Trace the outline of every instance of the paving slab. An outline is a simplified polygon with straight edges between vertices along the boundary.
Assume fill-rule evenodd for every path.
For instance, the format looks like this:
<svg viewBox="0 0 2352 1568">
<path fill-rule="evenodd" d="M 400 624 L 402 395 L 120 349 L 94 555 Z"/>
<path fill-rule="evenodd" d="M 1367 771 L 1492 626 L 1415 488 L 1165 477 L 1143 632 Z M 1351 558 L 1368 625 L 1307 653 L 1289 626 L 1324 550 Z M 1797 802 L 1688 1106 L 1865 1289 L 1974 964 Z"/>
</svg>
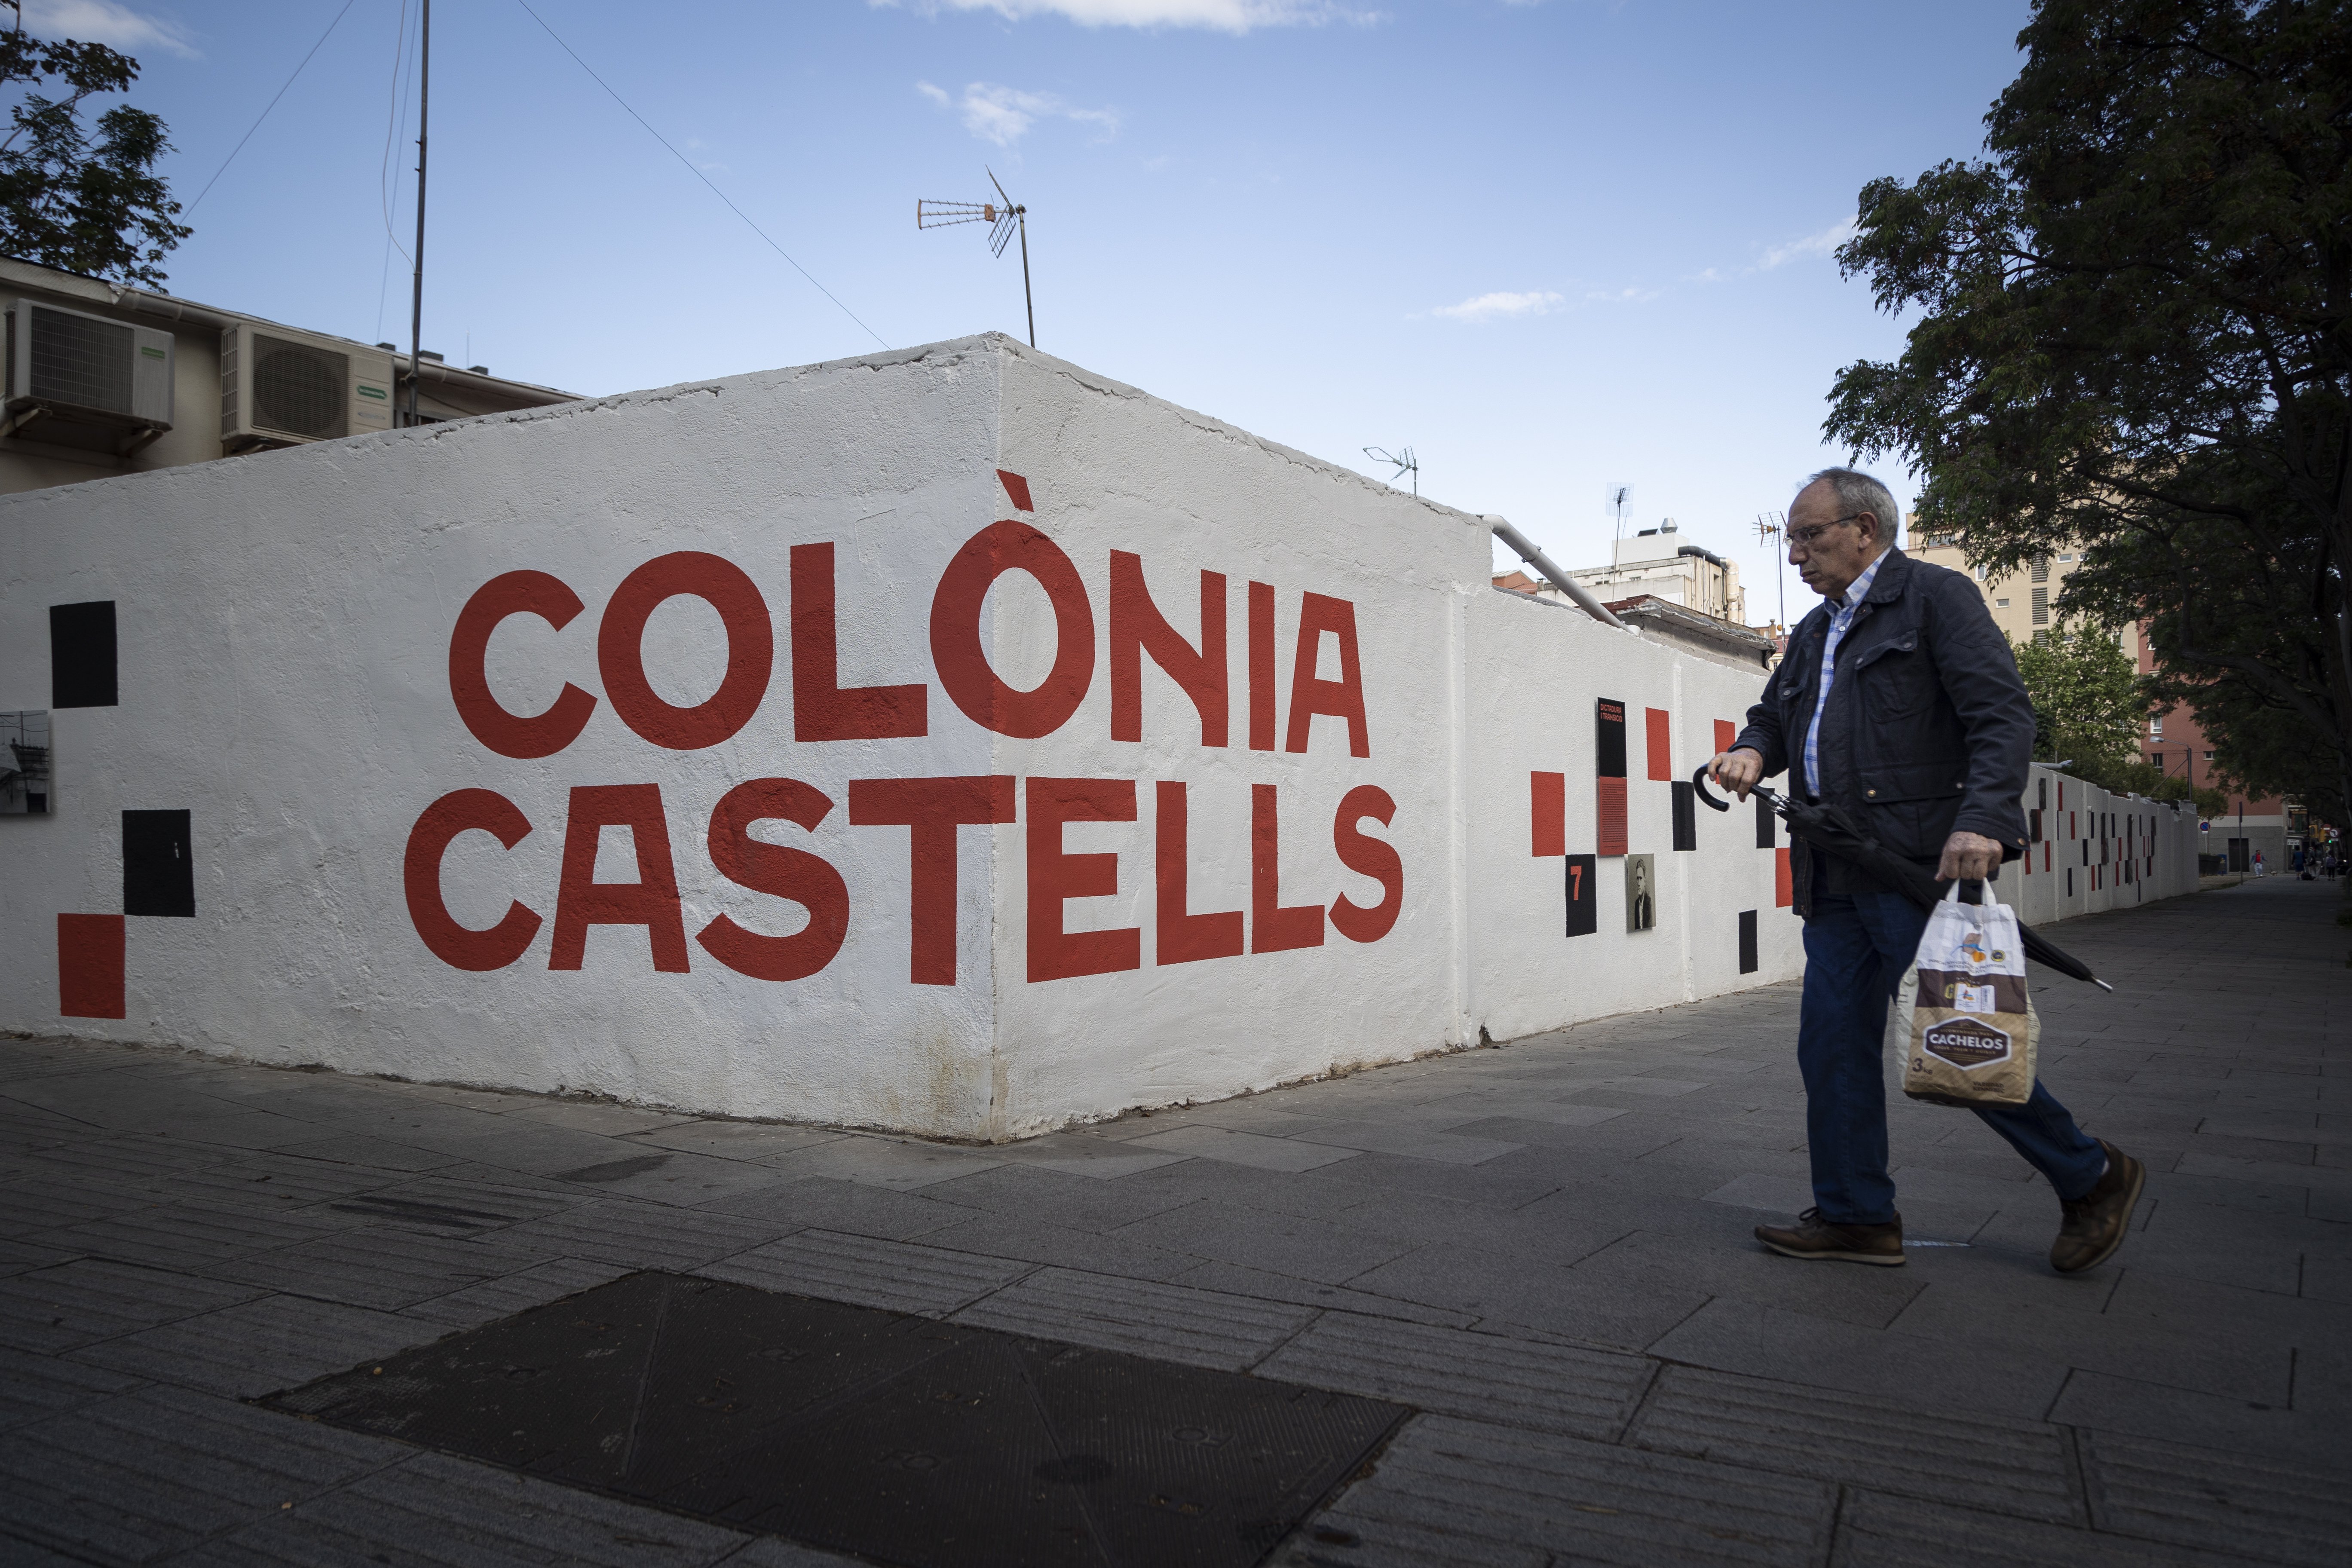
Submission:
<svg viewBox="0 0 2352 1568">
<path fill-rule="evenodd" d="M 697 1271 L 704 1276 L 775 1290 L 932 1316 L 949 1314 L 1033 1271 L 1034 1264 L 860 1236 L 810 1230 L 748 1249 Z"/>
<path fill-rule="evenodd" d="M 1648 1358 L 1596 1352 L 1336 1311 L 1328 1312 L 1256 1367 L 1259 1374 L 1318 1387 L 1356 1393 L 1496 1425 L 1612 1442 L 1620 1437 L 1658 1369 Z"/>
<path fill-rule="evenodd" d="M 1305 1568 L 1458 1565 L 1464 1568 L 1548 1568 L 1553 1563 L 1651 1564 L 1819 1564 L 1826 1556 L 1833 1526 L 1834 1489 L 1816 1482 L 1444 1416 L 1423 1416 L 1407 1424 L 1372 1470 L 1292 1539 L 1283 1561 Z"/>
<path fill-rule="evenodd" d="M 1317 1316 L 1314 1309 L 1147 1281 L 1128 1280 L 1059 1268 L 1036 1271 L 953 1315 L 954 1322 L 1233 1371 L 1248 1370 L 1286 1343 Z"/>
<path fill-rule="evenodd" d="M 2068 1435 L 2051 1424 L 1892 1407 L 1884 1400 L 1684 1367 L 1664 1370 L 1626 1435 L 1633 1446 L 1719 1462 L 1869 1487 L 1931 1500 L 1983 1506 L 2011 1515 L 2063 1523 L 2086 1524 Z"/>
</svg>

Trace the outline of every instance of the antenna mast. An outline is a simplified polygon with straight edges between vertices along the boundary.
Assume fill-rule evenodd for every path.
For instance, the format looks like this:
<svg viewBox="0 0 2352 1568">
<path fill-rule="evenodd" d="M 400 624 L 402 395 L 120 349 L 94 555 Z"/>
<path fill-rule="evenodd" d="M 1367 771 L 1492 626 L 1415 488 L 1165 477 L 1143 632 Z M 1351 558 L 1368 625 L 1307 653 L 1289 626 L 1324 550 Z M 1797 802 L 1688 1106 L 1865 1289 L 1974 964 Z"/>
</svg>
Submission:
<svg viewBox="0 0 2352 1568">
<path fill-rule="evenodd" d="M 923 229 L 970 223 L 984 223 L 990 226 L 989 241 L 992 255 L 1001 258 L 1010 239 L 1017 233 L 1020 238 L 1029 342 L 1035 348 L 1034 301 L 1025 237 L 1025 205 L 1013 203 L 991 171 L 987 171 L 1001 201 L 974 203 L 919 199 L 917 205 L 918 228 Z"/>
<path fill-rule="evenodd" d="M 1630 511 L 1631 499 L 1634 489 L 1629 483 L 1617 482 L 1607 486 L 1604 492 L 1604 510 L 1615 520 L 1617 540 L 1622 542 L 1623 523 Z"/>
<path fill-rule="evenodd" d="M 426 118 L 429 102 L 429 44 L 430 0 L 422 0 L 420 28 L 419 110 L 417 210 L 412 309 L 412 346 L 409 395 L 408 423 L 412 427 L 418 424 L 421 384 L 421 321 L 424 278 L 426 175 Z"/>
<path fill-rule="evenodd" d="M 1776 581 L 1780 593 L 1780 624 L 1784 634 L 1787 628 L 1785 615 L 1785 559 L 1779 546 L 1772 542 L 1784 536 L 1786 530 L 1786 515 L 1779 512 L 1769 512 L 1759 515 L 1755 527 L 1759 541 L 1773 550 L 1776 557 Z"/>
</svg>

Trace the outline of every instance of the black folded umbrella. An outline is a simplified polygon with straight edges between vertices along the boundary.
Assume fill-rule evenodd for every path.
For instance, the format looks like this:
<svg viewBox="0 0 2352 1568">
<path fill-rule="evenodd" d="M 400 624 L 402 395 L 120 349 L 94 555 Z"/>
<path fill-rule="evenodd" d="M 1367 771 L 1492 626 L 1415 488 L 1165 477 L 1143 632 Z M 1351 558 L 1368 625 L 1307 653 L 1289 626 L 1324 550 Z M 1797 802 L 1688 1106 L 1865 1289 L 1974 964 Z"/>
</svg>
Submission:
<svg viewBox="0 0 2352 1568">
<path fill-rule="evenodd" d="M 1837 805 L 1803 802 L 1759 784 L 1750 790 L 1788 824 L 1791 836 L 1859 867 L 1925 910 L 1931 910 L 1951 884 L 1937 879 L 1933 871 L 1882 846 Z M 2114 991 L 2084 964 L 2019 921 L 2026 956 L 2065 975 Z M 1730 805 L 1707 790 L 1708 769 L 1702 766 L 1693 777 L 1695 792 L 1709 807 L 1728 812 Z"/>
</svg>

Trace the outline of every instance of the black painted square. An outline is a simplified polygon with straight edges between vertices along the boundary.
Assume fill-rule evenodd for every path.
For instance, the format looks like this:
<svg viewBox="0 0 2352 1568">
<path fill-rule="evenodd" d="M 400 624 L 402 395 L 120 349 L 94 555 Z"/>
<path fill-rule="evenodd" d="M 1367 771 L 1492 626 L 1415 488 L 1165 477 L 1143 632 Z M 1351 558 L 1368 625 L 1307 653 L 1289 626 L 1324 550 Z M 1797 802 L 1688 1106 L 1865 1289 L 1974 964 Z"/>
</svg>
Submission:
<svg viewBox="0 0 2352 1568">
<path fill-rule="evenodd" d="M 49 606 L 52 691 L 51 709 L 115 706 L 118 702 L 117 645 L 114 602 L 102 601 Z"/>
<path fill-rule="evenodd" d="M 648 1271 L 262 1402 L 346 1428 L 393 1436 L 708 1520 L 911 1568 L 997 1564 L 1238 1567 L 1257 1563 L 1364 1459 L 1408 1412 L 1385 1402 L 699 1279 Z"/>
<path fill-rule="evenodd" d="M 1743 974 L 1754 973 L 1759 969 L 1758 937 L 1759 912 L 1751 910 L 1738 912 L 1738 972 Z"/>
<path fill-rule="evenodd" d="M 1595 933 L 1597 930 L 1597 897 L 1595 885 L 1597 857 L 1590 855 L 1566 857 L 1566 935 L 1571 937 Z"/>
<path fill-rule="evenodd" d="M 1771 849 L 1778 847 L 1777 832 L 1777 819 L 1767 802 L 1759 795 L 1753 800 L 1756 816 L 1756 848 Z"/>
<path fill-rule="evenodd" d="M 1622 778 L 1626 775 L 1627 755 L 1626 725 L 1623 704 L 1620 700 L 1601 699 L 1596 700 L 1596 776 Z"/>
<path fill-rule="evenodd" d="M 1673 781 L 1672 785 L 1672 823 L 1673 848 L 1676 851 L 1694 851 L 1697 848 L 1696 825 L 1696 799 L 1694 784 L 1689 781 Z"/>
<path fill-rule="evenodd" d="M 184 810 L 127 810 L 122 813 L 123 913 L 133 916 L 194 917 L 194 911 L 190 812 Z"/>
</svg>

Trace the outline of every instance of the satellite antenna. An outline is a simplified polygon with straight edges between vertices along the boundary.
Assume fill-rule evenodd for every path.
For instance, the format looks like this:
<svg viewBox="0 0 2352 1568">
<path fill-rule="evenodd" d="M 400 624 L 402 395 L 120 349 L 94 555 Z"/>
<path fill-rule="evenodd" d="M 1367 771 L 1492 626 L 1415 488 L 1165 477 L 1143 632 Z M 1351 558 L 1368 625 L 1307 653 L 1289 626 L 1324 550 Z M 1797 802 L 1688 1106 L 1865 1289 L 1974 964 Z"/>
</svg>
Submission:
<svg viewBox="0 0 2352 1568">
<path fill-rule="evenodd" d="M 1034 305 L 1025 238 L 1025 206 L 1013 202 L 991 171 L 987 171 L 1000 201 L 975 203 L 919 199 L 917 210 L 919 230 L 975 222 L 990 225 L 989 242 L 992 255 L 1000 258 L 1016 231 L 1020 237 L 1030 345 L 1035 347 Z"/>
<path fill-rule="evenodd" d="M 1606 487 L 1604 493 L 1604 511 L 1614 519 L 1616 525 L 1616 538 L 1622 542 L 1623 523 L 1630 511 L 1633 487 L 1629 483 L 1616 482 Z"/>
<path fill-rule="evenodd" d="M 1362 449 L 1366 456 L 1377 461 L 1392 465 L 1396 470 L 1390 482 L 1396 477 L 1411 473 L 1412 492 L 1417 498 L 1418 462 L 1411 447 L 1402 447 L 1398 455 L 1392 455 L 1384 449 L 1373 447 L 1367 447 Z"/>
</svg>

